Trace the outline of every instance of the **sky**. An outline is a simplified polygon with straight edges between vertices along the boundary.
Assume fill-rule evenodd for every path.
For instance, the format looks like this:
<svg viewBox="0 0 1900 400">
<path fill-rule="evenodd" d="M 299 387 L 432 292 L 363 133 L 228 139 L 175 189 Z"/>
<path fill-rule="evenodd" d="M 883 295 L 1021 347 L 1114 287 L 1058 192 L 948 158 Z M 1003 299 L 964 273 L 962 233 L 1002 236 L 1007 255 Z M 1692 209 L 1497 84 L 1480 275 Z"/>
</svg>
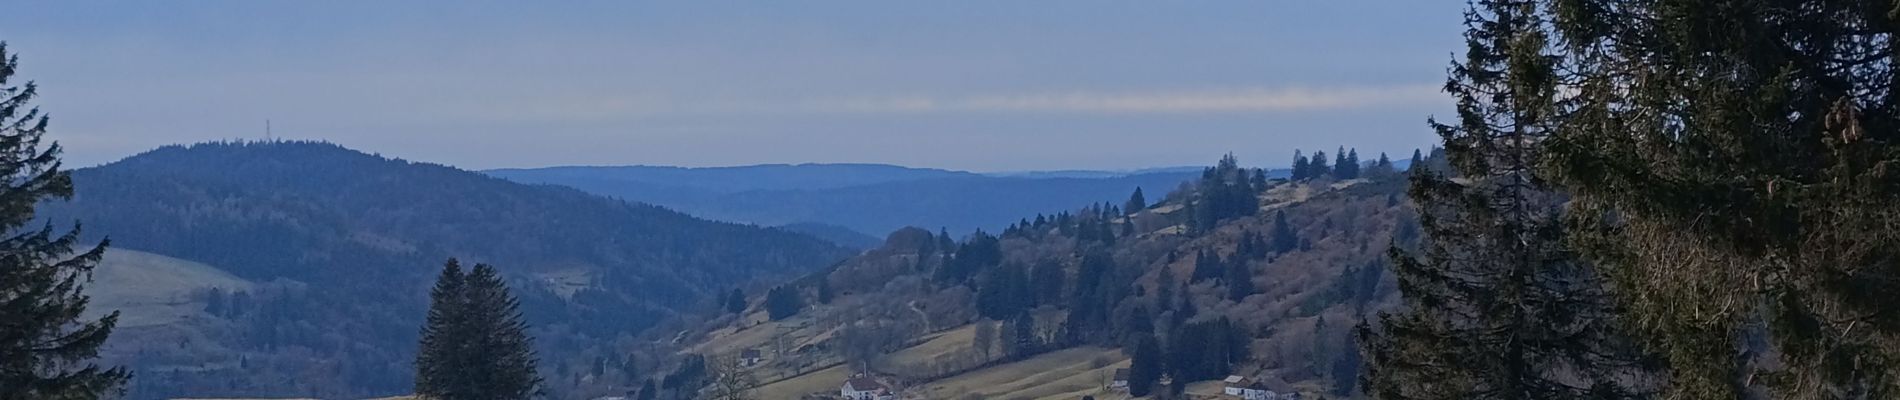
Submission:
<svg viewBox="0 0 1900 400">
<path fill-rule="evenodd" d="M 1461 2 L 1404 0 L 1280 1 L 563 1 L 559 2 L 209 1 L 76 1 L 11 3 L 0 17 L 0 38 L 21 62 L 13 85 L 29 79 L 41 87 L 37 105 L 54 117 L 49 137 L 63 143 L 69 165 L 85 166 L 109 162 L 166 144 L 243 139 L 277 138 L 326 140 L 367 152 L 474 169 L 563 165 L 652 165 L 719 166 L 770 163 L 879 163 L 979 171 L 1115 169 L 1208 164 L 1230 151 L 1248 165 L 1284 166 L 1296 151 L 1355 147 L 1368 159 L 1383 151 L 1398 159 L 1435 142 L 1425 119 L 1451 114 L 1451 99 L 1440 91 L 1449 62 L 1461 51 Z"/>
</svg>

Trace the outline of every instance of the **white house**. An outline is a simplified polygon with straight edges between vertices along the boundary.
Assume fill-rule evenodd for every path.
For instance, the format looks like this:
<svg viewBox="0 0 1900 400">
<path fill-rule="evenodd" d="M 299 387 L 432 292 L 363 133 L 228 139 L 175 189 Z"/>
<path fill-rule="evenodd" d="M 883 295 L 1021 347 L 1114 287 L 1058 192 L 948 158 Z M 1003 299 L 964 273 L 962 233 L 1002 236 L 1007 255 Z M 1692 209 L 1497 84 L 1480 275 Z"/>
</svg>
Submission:
<svg viewBox="0 0 1900 400">
<path fill-rule="evenodd" d="M 1281 400 L 1279 394 L 1266 389 L 1264 385 L 1251 379 L 1236 375 L 1229 375 L 1223 382 L 1223 393 L 1230 396 L 1238 397 L 1245 400 Z"/>
<path fill-rule="evenodd" d="M 1126 368 L 1120 368 L 1115 370 L 1113 378 L 1110 384 L 1110 389 L 1123 390 L 1128 389 L 1129 383 L 1130 371 Z"/>
<path fill-rule="evenodd" d="M 868 376 L 861 375 L 849 379 L 842 385 L 840 393 L 842 397 L 848 400 L 892 400 L 896 397 L 887 386 Z"/>
<path fill-rule="evenodd" d="M 746 367 L 757 366 L 762 360 L 762 352 L 756 349 L 747 349 L 742 351 L 739 360 L 741 366 Z"/>
</svg>

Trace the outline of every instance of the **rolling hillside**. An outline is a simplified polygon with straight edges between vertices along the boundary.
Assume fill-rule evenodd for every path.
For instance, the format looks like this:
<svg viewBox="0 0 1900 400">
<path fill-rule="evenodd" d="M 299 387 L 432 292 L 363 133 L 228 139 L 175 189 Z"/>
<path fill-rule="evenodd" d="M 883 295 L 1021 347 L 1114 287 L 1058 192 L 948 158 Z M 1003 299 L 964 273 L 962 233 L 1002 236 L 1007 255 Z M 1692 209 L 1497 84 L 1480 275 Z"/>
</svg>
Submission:
<svg viewBox="0 0 1900 400">
<path fill-rule="evenodd" d="M 1130 364 L 1129 343 L 1143 337 L 1161 339 L 1170 359 L 1194 366 L 1193 348 L 1207 339 L 1189 336 L 1196 326 L 1230 326 L 1244 353 L 1219 366 L 1219 377 L 1229 373 L 1252 377 L 1279 391 L 1332 397 L 1353 392 L 1359 369 L 1350 331 L 1363 317 L 1394 304 L 1396 284 L 1386 272 L 1385 247 L 1416 239 L 1416 220 L 1404 201 L 1405 178 L 1390 172 L 1368 179 L 1265 182 L 1232 216 L 1207 213 L 1219 190 L 1204 183 L 1140 210 L 1117 213 L 1096 206 L 1015 225 L 994 236 L 944 237 L 919 229 L 898 230 L 880 246 L 823 272 L 786 284 L 799 290 L 806 306 L 796 315 L 774 321 L 760 310 L 768 300 L 755 298 L 748 312 L 714 319 L 671 338 L 684 357 L 725 358 L 749 349 L 763 352 L 763 362 L 747 371 L 764 384 L 756 390 L 762 398 L 789 399 L 836 387 L 844 376 L 866 372 L 903 386 L 907 396 L 934 398 L 1074 399 L 1087 394 L 1102 399 L 1128 398 L 1127 393 L 1106 389 L 1107 375 Z M 1218 377 L 1201 377 L 1182 385 L 1187 394 L 1218 394 Z M 684 398 L 690 393 L 663 389 L 658 398 Z M 682 370 L 653 372 L 675 380 Z M 1214 214 L 1218 223 L 1195 222 Z M 1248 290 L 1235 290 L 1243 276 Z"/>
<path fill-rule="evenodd" d="M 160 285 L 167 300 L 217 282 L 228 282 L 244 296 L 220 302 L 218 315 L 180 316 L 141 312 L 136 325 L 113 338 L 140 376 L 130 388 L 135 398 L 187 395 L 199 397 L 262 396 L 362 397 L 405 393 L 409 388 L 409 364 L 431 277 L 447 257 L 495 264 L 514 281 L 552 380 L 562 378 L 566 364 L 586 364 L 614 338 L 639 332 L 666 315 L 697 305 L 702 296 L 743 282 L 802 274 L 847 256 L 852 252 L 812 237 L 782 230 L 707 221 L 657 207 L 604 198 L 563 187 L 524 185 L 450 167 L 385 158 L 324 143 L 272 142 L 168 146 L 106 165 L 74 171 L 77 194 L 71 201 L 46 204 L 40 211 L 49 221 L 84 221 L 89 238 L 112 237 L 115 265 L 146 265 L 136 268 L 107 267 L 100 303 L 139 308 L 140 297 L 160 294 L 158 287 L 127 291 L 114 277 L 132 272 L 185 283 Z"/>
</svg>

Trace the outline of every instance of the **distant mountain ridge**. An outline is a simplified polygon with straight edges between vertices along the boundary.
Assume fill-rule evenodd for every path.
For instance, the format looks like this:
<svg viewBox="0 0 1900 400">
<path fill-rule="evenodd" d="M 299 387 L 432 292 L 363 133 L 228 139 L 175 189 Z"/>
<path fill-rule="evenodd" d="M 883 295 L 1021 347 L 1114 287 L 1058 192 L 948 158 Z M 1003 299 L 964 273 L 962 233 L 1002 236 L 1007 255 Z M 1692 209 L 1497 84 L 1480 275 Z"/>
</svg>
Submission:
<svg viewBox="0 0 1900 400">
<path fill-rule="evenodd" d="M 1109 202 L 1120 205 L 1138 187 L 1149 193 L 1165 193 L 1198 176 L 1202 167 L 1175 167 L 1120 171 L 1064 171 L 980 173 L 876 164 L 772 164 L 734 167 L 696 168 L 638 166 L 616 167 L 560 167 L 488 170 L 483 173 L 524 183 L 563 185 L 596 194 L 659 205 L 705 218 L 770 226 L 806 223 L 836 225 L 874 237 L 908 226 L 964 232 L 980 229 L 995 231 L 1026 216 L 1061 212 L 1082 204 Z"/>
</svg>

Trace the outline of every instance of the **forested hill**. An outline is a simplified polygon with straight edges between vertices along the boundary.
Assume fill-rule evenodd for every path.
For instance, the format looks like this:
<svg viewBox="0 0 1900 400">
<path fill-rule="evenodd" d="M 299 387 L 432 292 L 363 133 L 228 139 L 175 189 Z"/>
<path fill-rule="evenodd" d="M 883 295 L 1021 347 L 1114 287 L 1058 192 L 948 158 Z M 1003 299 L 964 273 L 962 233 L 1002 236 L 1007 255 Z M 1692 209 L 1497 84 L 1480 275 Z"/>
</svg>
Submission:
<svg viewBox="0 0 1900 400">
<path fill-rule="evenodd" d="M 194 396 L 350 396 L 396 394 L 408 390 L 411 358 L 430 278 L 448 256 L 497 265 L 516 281 L 548 366 L 597 347 L 616 336 L 640 331 L 659 317 L 699 300 L 702 294 L 748 280 L 800 274 L 849 256 L 849 251 L 812 237 L 783 230 L 707 221 L 657 207 L 599 197 L 564 187 L 525 185 L 449 167 L 380 157 L 325 143 L 269 142 L 168 146 L 106 165 L 74 171 L 76 197 L 44 206 L 41 214 L 52 221 L 81 220 L 92 240 L 109 235 L 115 248 L 143 251 L 206 264 L 262 286 L 240 304 L 216 305 L 225 315 L 199 316 L 167 329 L 130 329 L 114 336 L 118 354 L 134 354 L 139 376 L 132 388 L 136 398 L 187 393 Z M 148 345 L 178 338 L 140 334 L 212 338 L 221 345 L 211 349 Z"/>
<path fill-rule="evenodd" d="M 932 398 L 1117 399 L 1130 393 L 1108 390 L 1108 377 L 1126 367 L 1140 384 L 1135 395 L 1170 393 L 1204 399 L 1219 396 L 1221 378 L 1240 374 L 1279 392 L 1334 398 L 1354 395 L 1361 361 L 1350 337 L 1359 321 L 1395 303 L 1397 283 L 1388 273 L 1387 248 L 1412 245 L 1420 235 L 1414 211 L 1404 202 L 1407 180 L 1389 160 L 1338 167 L 1301 162 L 1301 172 L 1284 180 L 1257 169 L 1241 168 L 1229 157 L 1180 190 L 1049 215 L 1027 215 L 995 234 L 979 232 L 958 239 L 949 232 L 909 228 L 892 233 L 884 244 L 829 269 L 771 289 L 730 296 L 726 315 L 683 326 L 685 332 L 659 339 L 680 345 L 665 354 L 686 354 L 671 368 L 621 370 L 627 378 L 602 381 L 592 394 L 614 394 L 636 389 L 612 384 L 630 380 L 643 398 L 690 399 L 708 375 L 704 366 L 751 349 L 763 359 L 745 371 L 761 382 L 762 399 L 797 399 L 816 388 L 834 390 L 840 377 L 865 372 L 902 385 L 906 395 Z M 1181 386 L 1158 387 L 1162 374 Z"/>
<path fill-rule="evenodd" d="M 1150 193 L 1165 193 L 1196 177 L 1199 170 L 1159 169 L 1121 173 L 1076 171 L 987 175 L 965 172 L 866 164 L 802 164 L 712 168 L 634 167 L 562 167 L 484 171 L 492 175 L 526 183 L 560 184 L 602 195 L 660 205 L 705 218 L 768 225 L 815 223 L 840 226 L 878 237 L 907 225 L 963 232 L 979 229 L 997 230 L 1026 215 L 1049 214 L 1071 209 L 1076 205 L 1120 200 L 1139 187 Z"/>
</svg>

